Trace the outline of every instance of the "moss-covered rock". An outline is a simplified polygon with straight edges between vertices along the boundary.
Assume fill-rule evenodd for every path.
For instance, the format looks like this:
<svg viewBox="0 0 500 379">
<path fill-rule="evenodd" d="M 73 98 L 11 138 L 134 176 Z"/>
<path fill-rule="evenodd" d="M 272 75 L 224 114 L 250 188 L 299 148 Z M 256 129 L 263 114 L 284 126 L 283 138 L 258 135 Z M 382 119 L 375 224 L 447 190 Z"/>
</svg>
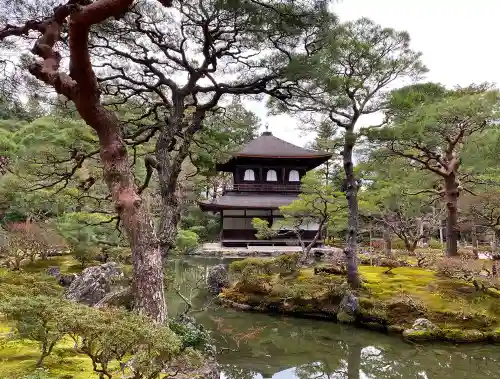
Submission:
<svg viewBox="0 0 500 379">
<path fill-rule="evenodd" d="M 494 343 L 500 343 L 500 328 L 495 329 L 487 333 L 488 339 L 490 341 Z"/>
<path fill-rule="evenodd" d="M 407 340 L 413 342 L 417 342 L 432 341 L 439 340 L 441 336 L 438 330 L 424 330 L 412 329 L 408 329 L 403 331 L 403 337 Z"/>
<path fill-rule="evenodd" d="M 452 329 L 445 329 L 441 331 L 443 339 L 450 342 L 461 343 L 465 343 L 482 342 L 487 340 L 488 338 L 487 334 L 477 330 Z"/>
<path fill-rule="evenodd" d="M 350 324 L 355 322 L 356 320 L 356 318 L 352 315 L 351 315 L 346 312 L 339 312 L 337 315 L 337 321 L 341 323 Z"/>
</svg>

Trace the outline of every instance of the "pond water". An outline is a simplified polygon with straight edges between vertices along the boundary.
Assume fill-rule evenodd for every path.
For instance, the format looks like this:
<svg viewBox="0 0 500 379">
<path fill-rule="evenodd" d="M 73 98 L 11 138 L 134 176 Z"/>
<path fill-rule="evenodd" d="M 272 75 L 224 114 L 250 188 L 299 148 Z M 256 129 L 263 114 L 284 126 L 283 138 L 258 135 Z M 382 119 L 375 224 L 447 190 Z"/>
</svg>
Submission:
<svg viewBox="0 0 500 379">
<path fill-rule="evenodd" d="M 211 306 L 201 311 L 203 305 L 210 302 L 203 290 L 205 276 L 210 266 L 221 263 L 220 259 L 192 258 L 170 261 L 171 270 L 175 273 L 175 286 L 185 295 L 192 296 L 194 308 L 199 311 L 194 313 L 199 322 L 212 331 L 217 343 L 220 354 L 218 359 L 224 369 L 220 379 L 407 379 L 487 379 L 500 378 L 500 346 L 439 344 L 422 346 L 406 343 L 397 337 L 327 322 L 243 312 Z M 170 293 L 170 311 L 172 315 L 182 310 L 185 305 Z"/>
</svg>

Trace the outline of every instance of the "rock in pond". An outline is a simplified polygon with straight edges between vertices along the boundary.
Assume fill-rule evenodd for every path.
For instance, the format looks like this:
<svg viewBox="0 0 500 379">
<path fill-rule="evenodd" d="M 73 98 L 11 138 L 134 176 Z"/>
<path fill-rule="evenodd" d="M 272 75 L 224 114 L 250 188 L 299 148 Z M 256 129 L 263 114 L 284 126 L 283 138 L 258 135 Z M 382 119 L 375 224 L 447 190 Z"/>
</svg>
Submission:
<svg viewBox="0 0 500 379">
<path fill-rule="evenodd" d="M 415 320 L 413 324 L 411 329 L 416 330 L 437 330 L 438 328 L 437 326 L 427 319 L 423 318 L 420 318 Z"/>
<path fill-rule="evenodd" d="M 353 323 L 356 319 L 356 317 L 359 311 L 359 301 L 357 297 L 352 293 L 347 293 L 343 298 L 340 303 L 339 308 L 337 315 L 337 320 L 342 323 Z"/>
<path fill-rule="evenodd" d="M 220 293 L 225 286 L 226 288 L 229 284 L 228 273 L 227 268 L 224 264 L 220 264 L 212 267 L 209 271 L 207 277 L 207 281 L 208 289 L 211 293 L 216 294 Z"/>
<path fill-rule="evenodd" d="M 112 291 L 113 281 L 123 276 L 122 271 L 117 263 L 113 262 L 109 262 L 101 265 L 89 267 L 82 271 L 72 282 L 66 292 L 66 297 L 71 300 L 83 303 L 92 306 L 96 304 L 105 297 L 108 293 Z"/>
<path fill-rule="evenodd" d="M 411 328 L 403 331 L 403 337 L 410 341 L 422 341 L 433 340 L 437 339 L 440 333 L 439 328 L 434 324 L 430 321 L 424 318 L 420 318 L 415 320 Z"/>
</svg>

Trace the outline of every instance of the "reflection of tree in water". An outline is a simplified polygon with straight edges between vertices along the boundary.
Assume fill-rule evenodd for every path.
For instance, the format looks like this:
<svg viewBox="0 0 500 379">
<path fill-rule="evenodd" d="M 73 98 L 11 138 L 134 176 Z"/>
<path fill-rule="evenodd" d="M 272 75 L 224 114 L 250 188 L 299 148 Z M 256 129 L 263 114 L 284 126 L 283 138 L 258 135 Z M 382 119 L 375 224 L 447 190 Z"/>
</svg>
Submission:
<svg viewBox="0 0 500 379">
<path fill-rule="evenodd" d="M 463 346 L 452 348 L 452 351 L 444 350 L 432 346 L 408 348 L 402 351 L 398 349 L 388 349 L 384 351 L 373 346 L 363 347 L 359 344 L 355 343 L 348 346 L 346 358 L 341 360 L 338 365 L 332 365 L 329 360 L 302 365 L 296 368 L 297 379 L 358 379 L 362 378 L 377 379 L 404 379 L 408 378 L 423 379 L 436 379 L 453 377 L 455 379 L 479 378 L 484 379 L 496 378 L 500 369 L 500 363 L 497 357 L 500 349 L 490 346 L 484 346 L 471 350 Z M 495 358 L 490 358 L 492 349 L 496 350 Z M 484 351 L 490 352 L 488 359 L 484 355 Z M 459 350 L 463 348 L 468 354 Z"/>
<path fill-rule="evenodd" d="M 193 307 L 202 307 L 206 293 L 206 274 L 210 265 L 207 261 L 196 264 L 179 259 L 167 262 L 166 273 L 167 297 L 169 309 L 169 314 L 174 316 L 184 311 L 186 305 L 181 296 L 186 298 L 193 303 Z"/>
<path fill-rule="evenodd" d="M 259 373 L 255 371 L 233 365 L 225 365 L 224 368 L 224 374 L 227 379 L 252 379 Z"/>
<path fill-rule="evenodd" d="M 358 344 L 348 345 L 344 343 L 338 343 L 335 348 L 341 350 L 343 355 L 348 357 L 332 362 L 332 360 L 315 362 L 308 364 L 302 365 L 296 368 L 296 374 L 298 379 L 360 379 L 362 345 Z"/>
<path fill-rule="evenodd" d="M 214 333 L 220 351 L 225 347 L 230 347 L 218 358 L 228 379 L 253 379 L 257 377 L 271 378 L 275 374 L 295 367 L 295 378 L 302 379 L 438 379 L 444 378 L 463 379 L 488 379 L 497 378 L 500 371 L 500 347 L 490 346 L 471 346 L 429 345 L 420 347 L 403 343 L 400 339 L 362 330 L 324 322 L 276 317 L 253 313 L 246 313 L 220 308 L 196 314 L 197 319 Z M 217 260 L 211 261 L 201 260 L 192 265 L 180 261 L 172 266 L 178 284 L 186 291 L 203 276 L 210 265 L 221 263 Z M 260 332 L 251 338 L 242 341 L 236 346 L 235 339 L 255 330 Z M 196 298 L 202 303 L 204 286 L 196 291 Z M 176 314 L 171 305 L 170 314 Z M 292 379 L 294 376 L 285 376 Z"/>
</svg>

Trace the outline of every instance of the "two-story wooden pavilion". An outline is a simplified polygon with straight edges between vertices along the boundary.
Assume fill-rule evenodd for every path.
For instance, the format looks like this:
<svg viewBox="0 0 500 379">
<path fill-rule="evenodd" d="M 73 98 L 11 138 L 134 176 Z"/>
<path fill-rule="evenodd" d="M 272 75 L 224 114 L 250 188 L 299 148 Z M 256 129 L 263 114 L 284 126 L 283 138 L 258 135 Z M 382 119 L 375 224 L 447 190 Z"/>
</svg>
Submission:
<svg viewBox="0 0 500 379">
<path fill-rule="evenodd" d="M 308 171 L 320 165 L 331 158 L 331 154 L 309 150 L 299 147 L 273 136 L 271 132 L 266 131 L 262 135 L 246 144 L 240 151 L 234 154 L 227 162 L 217 165 L 217 171 L 233 173 L 233 185 L 227 188 L 222 196 L 210 201 L 203 201 L 199 203 L 202 210 L 220 213 L 222 227 L 220 240 L 223 246 L 246 246 L 254 244 L 267 245 L 284 245 L 297 243 L 293 234 L 271 240 L 259 241 L 255 235 L 256 231 L 252 225 L 252 219 L 257 217 L 268 220 L 271 226 L 280 216 L 279 207 L 288 204 L 297 199 L 300 192 L 300 180 Z M 317 231 L 318 226 L 310 224 L 304 227 L 302 238 L 306 241 L 313 238 Z"/>
</svg>

